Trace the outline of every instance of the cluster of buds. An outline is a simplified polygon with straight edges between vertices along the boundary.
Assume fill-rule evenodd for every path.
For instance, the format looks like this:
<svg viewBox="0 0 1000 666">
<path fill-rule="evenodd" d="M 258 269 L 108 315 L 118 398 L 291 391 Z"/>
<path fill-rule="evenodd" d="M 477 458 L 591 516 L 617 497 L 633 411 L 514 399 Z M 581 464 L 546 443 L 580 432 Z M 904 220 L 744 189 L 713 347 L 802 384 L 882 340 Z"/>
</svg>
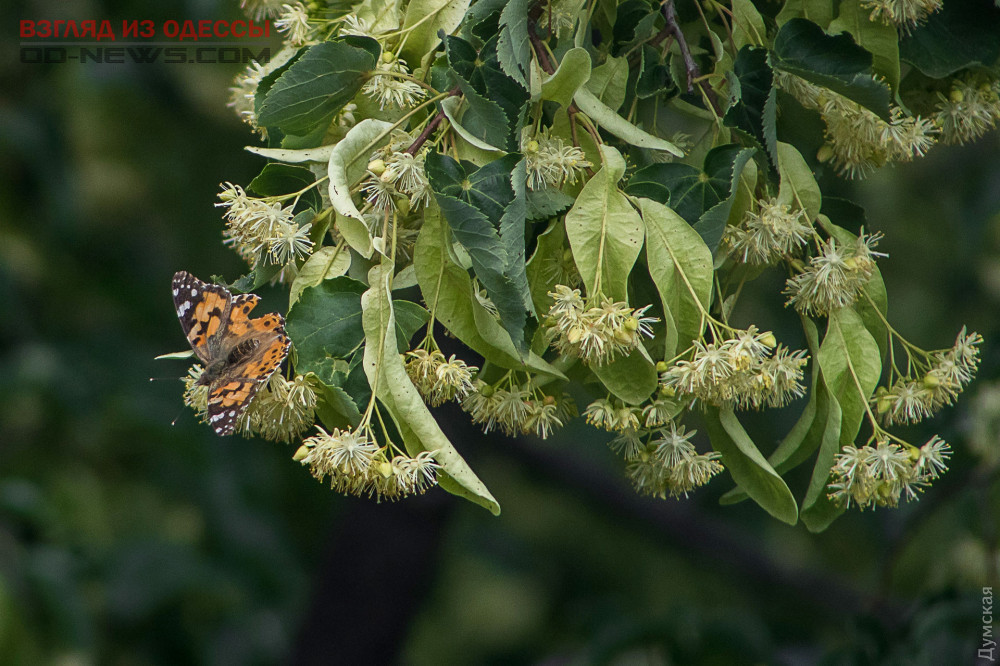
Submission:
<svg viewBox="0 0 1000 666">
<path fill-rule="evenodd" d="M 851 244 L 838 243 L 836 239 L 830 238 L 820 244 L 816 255 L 811 258 L 808 265 L 800 268 L 798 273 L 788 280 L 784 292 L 789 298 L 787 303 L 803 314 L 824 316 L 837 309 L 851 305 L 856 301 L 862 290 L 874 273 L 876 257 L 888 255 L 873 251 L 882 234 L 862 234 Z"/>
<path fill-rule="evenodd" d="M 964 388 L 973 378 L 978 368 L 979 360 L 979 348 L 983 338 L 977 333 L 968 333 L 964 327 L 950 349 L 935 352 L 929 355 L 929 366 L 920 377 L 900 377 L 888 387 L 880 387 L 871 399 L 871 403 L 883 424 L 889 426 L 896 424 L 910 424 L 918 422 L 932 415 L 943 407 L 952 405 Z"/>
<path fill-rule="evenodd" d="M 718 461 L 720 454 L 714 451 L 699 455 L 690 440 L 696 431 L 686 432 L 683 426 L 678 427 L 671 423 L 669 427 L 658 430 L 646 445 L 627 458 L 626 474 L 637 493 L 659 498 L 687 496 L 690 491 L 707 483 L 714 476 L 723 470 L 723 465 Z"/>
<path fill-rule="evenodd" d="M 936 136 L 940 131 L 935 123 L 919 116 L 907 116 L 900 107 L 891 106 L 889 122 L 884 120 L 868 109 L 842 95 L 808 82 L 792 74 L 780 73 L 776 78 L 777 83 L 805 106 L 820 113 L 826 125 L 826 143 L 817 155 L 821 161 L 832 160 L 842 175 L 851 178 L 865 177 L 876 169 L 892 161 L 908 161 L 924 155 L 936 141 Z"/>
<path fill-rule="evenodd" d="M 313 224 L 309 222 L 300 225 L 293 216 L 292 206 L 283 207 L 279 201 L 249 197 L 241 186 L 225 182 L 219 195 L 220 203 L 215 205 L 225 208 L 226 229 L 224 243 L 234 248 L 236 252 L 254 268 L 265 258 L 294 272 L 296 260 L 307 258 L 313 250 L 313 242 L 309 236 Z"/>
<path fill-rule="evenodd" d="M 995 127 L 1000 116 L 1000 81 L 978 74 L 968 74 L 953 80 L 948 95 L 938 93 L 938 103 L 936 108 L 935 121 L 941 129 L 941 139 L 943 143 L 962 144 L 975 140 Z"/>
<path fill-rule="evenodd" d="M 480 425 L 487 434 L 496 427 L 510 437 L 520 434 L 532 434 L 545 439 L 576 415 L 576 407 L 571 397 L 564 393 L 558 396 L 545 394 L 531 387 L 529 382 L 519 386 L 508 380 L 492 385 L 476 379 L 473 391 L 462 400 L 461 406 L 475 424 Z"/>
<path fill-rule="evenodd" d="M 462 401 L 473 391 L 472 375 L 479 370 L 474 366 L 467 366 L 465 362 L 453 355 L 448 359 L 436 348 L 431 349 L 419 348 L 405 353 L 405 366 L 407 374 L 429 406 L 436 407 L 453 400 Z"/>
<path fill-rule="evenodd" d="M 639 346 L 643 336 L 653 338 L 651 326 L 659 318 L 644 316 L 650 306 L 634 309 L 624 302 L 616 302 L 606 297 L 600 296 L 600 306 L 588 307 L 579 289 L 571 289 L 564 285 L 556 285 L 555 291 L 547 294 L 554 300 L 544 323 L 548 327 L 547 334 L 551 344 L 563 355 L 577 357 L 589 364 L 603 365 L 620 356 L 626 356 Z"/>
<path fill-rule="evenodd" d="M 877 441 L 874 446 L 867 445 L 859 449 L 853 446 L 846 446 L 836 457 L 831 472 L 831 480 L 828 486 L 830 500 L 848 508 L 853 504 L 862 510 L 879 506 L 896 507 L 904 493 L 908 502 L 917 498 L 919 493 L 947 469 L 946 461 L 951 457 L 951 446 L 935 435 L 919 449 L 908 444 L 891 443 L 885 439 Z"/>
<path fill-rule="evenodd" d="M 729 226 L 723 238 L 723 242 L 729 249 L 730 256 L 743 263 L 755 265 L 766 265 L 792 254 L 808 242 L 813 230 L 804 210 L 790 212 L 789 207 L 772 199 L 757 202 L 756 206 L 747 213 L 739 226 Z"/>
<path fill-rule="evenodd" d="M 528 187 L 532 190 L 538 190 L 550 187 L 559 188 L 567 184 L 573 184 L 584 170 L 592 166 L 579 147 L 566 143 L 562 138 L 550 136 L 547 129 L 543 129 L 533 136 L 528 129 L 522 136 L 521 149 L 526 161 Z"/>
<path fill-rule="evenodd" d="M 392 500 L 422 493 L 437 483 L 437 472 L 440 468 L 431 452 L 424 451 L 413 457 L 395 453 L 391 445 L 380 446 L 365 426 L 353 431 L 334 429 L 329 433 L 318 427 L 319 434 L 306 439 L 295 453 L 294 459 L 309 468 L 311 474 L 320 481 L 328 478 L 332 490 L 346 494 Z"/>
<path fill-rule="evenodd" d="M 663 363 L 657 367 L 661 372 L 660 381 L 665 390 L 681 399 L 692 401 L 699 400 L 715 406 L 760 409 L 767 407 L 780 407 L 805 394 L 805 388 L 802 383 L 803 369 L 808 361 L 804 350 L 792 351 L 777 343 L 772 332 L 759 332 L 754 325 L 745 330 L 737 331 L 734 337 L 710 344 L 700 340 L 694 342 L 691 360 L 682 360 L 672 366 Z"/>
</svg>

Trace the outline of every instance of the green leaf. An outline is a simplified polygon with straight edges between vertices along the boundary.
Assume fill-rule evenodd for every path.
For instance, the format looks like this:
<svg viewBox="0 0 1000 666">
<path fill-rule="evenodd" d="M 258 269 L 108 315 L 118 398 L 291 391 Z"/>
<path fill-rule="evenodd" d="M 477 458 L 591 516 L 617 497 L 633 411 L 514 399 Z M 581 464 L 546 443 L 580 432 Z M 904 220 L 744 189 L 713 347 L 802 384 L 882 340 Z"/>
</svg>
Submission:
<svg viewBox="0 0 1000 666">
<path fill-rule="evenodd" d="M 833 0 L 785 0 L 783 7 L 776 17 L 777 26 L 782 26 L 791 19 L 796 18 L 806 19 L 824 28 L 828 25 L 833 18 Z"/>
<path fill-rule="evenodd" d="M 552 305 L 552 299 L 548 296 L 548 292 L 553 291 L 559 276 L 562 272 L 559 267 L 565 264 L 564 256 L 566 240 L 565 227 L 561 220 L 554 220 L 544 232 L 537 237 L 535 251 L 526 266 L 526 270 L 533 302 L 537 313 L 546 313 Z"/>
<path fill-rule="evenodd" d="M 526 214 L 527 220 L 544 220 L 564 212 L 570 208 L 576 199 L 553 187 L 547 187 L 539 190 L 528 190 L 526 197 L 527 210 Z"/>
<path fill-rule="evenodd" d="M 664 151 L 681 158 L 685 153 L 672 143 L 648 133 L 629 122 L 620 116 L 610 107 L 606 105 L 585 87 L 577 90 L 574 100 L 581 111 L 585 113 L 596 123 L 605 130 L 632 145 L 645 149 Z"/>
<path fill-rule="evenodd" d="M 562 373 L 531 352 L 523 363 L 510 337 L 493 317 L 487 313 L 474 294 L 471 276 L 452 258 L 449 227 L 441 221 L 441 211 L 433 201 L 425 210 L 424 219 L 414 250 L 414 265 L 424 302 L 435 312 L 436 319 L 465 345 L 492 363 L 506 369 L 530 369 L 543 375 L 565 379 Z"/>
<path fill-rule="evenodd" d="M 648 269 L 660 295 L 665 315 L 673 320 L 677 338 L 666 341 L 665 357 L 669 358 L 678 352 L 688 348 L 700 334 L 705 324 L 701 311 L 707 311 L 711 302 L 713 271 L 712 253 L 698 233 L 671 209 L 651 199 L 639 197 L 638 201 L 646 231 L 646 252 Z"/>
<path fill-rule="evenodd" d="M 583 187 L 573 207 L 566 215 L 565 221 L 567 236 L 573 251 L 574 259 L 590 296 L 602 293 L 618 301 L 627 301 L 627 283 L 629 274 L 641 250 L 644 235 L 642 220 L 618 188 L 618 182 L 624 173 L 625 163 L 620 154 L 611 146 L 602 146 L 604 165 Z"/>
<path fill-rule="evenodd" d="M 393 302 L 395 316 L 397 344 L 399 353 L 404 353 L 410 349 L 410 341 L 416 333 L 426 325 L 430 317 L 430 313 L 417 303 L 396 298 Z"/>
<path fill-rule="evenodd" d="M 618 57 L 608 56 L 604 63 L 596 67 L 592 67 L 591 74 L 586 84 L 586 89 L 599 99 L 601 103 L 616 113 L 625 100 L 627 89 L 626 85 L 629 71 L 627 59 Z"/>
<path fill-rule="evenodd" d="M 315 183 L 316 178 L 313 172 L 308 168 L 284 164 L 272 163 L 266 165 L 258 176 L 250 182 L 248 189 L 261 197 L 280 196 L 298 192 Z M 315 211 L 322 210 L 322 199 L 317 189 L 313 187 L 301 195 L 300 204 Z"/>
<path fill-rule="evenodd" d="M 260 265 L 236 280 L 232 284 L 227 284 L 216 276 L 212 276 L 212 281 L 217 283 L 224 284 L 234 293 L 246 293 L 255 291 L 275 278 L 282 268 L 280 265 L 269 264 Z"/>
<path fill-rule="evenodd" d="M 742 149 L 737 143 L 716 147 L 706 155 L 702 169 L 681 163 L 656 163 L 638 170 L 634 173 L 625 190 L 629 195 L 649 198 L 669 206 L 690 224 L 694 225 L 706 211 L 729 197 L 732 187 L 733 166 Z"/>
<path fill-rule="evenodd" d="M 659 51 L 650 45 L 644 44 L 641 51 L 642 56 L 639 74 L 635 86 L 636 96 L 642 99 L 646 99 L 662 95 L 667 96 L 677 95 L 678 89 L 671 76 L 669 68 L 662 63 Z"/>
<path fill-rule="evenodd" d="M 765 147 L 771 156 L 775 157 L 776 117 L 775 94 L 773 90 L 773 73 L 767 61 L 767 50 L 748 46 L 740 50 L 733 66 L 733 72 L 739 82 L 739 97 L 725 114 L 724 122 L 727 126 L 739 128 L 754 138 L 761 147 Z"/>
<path fill-rule="evenodd" d="M 832 35 L 843 31 L 851 34 L 857 44 L 872 54 L 874 73 L 884 78 L 893 90 L 898 89 L 900 78 L 899 49 L 899 37 L 896 26 L 886 24 L 879 20 L 870 20 L 871 8 L 862 7 L 862 0 L 841 0 L 838 17 L 830 23 L 827 29 Z"/>
<path fill-rule="evenodd" d="M 334 147 L 332 144 L 319 147 L 295 150 L 289 149 L 283 149 L 267 148 L 255 146 L 245 146 L 245 150 L 251 153 L 259 155 L 272 160 L 289 163 L 296 163 L 313 162 L 324 163 L 328 162 L 331 153 Z"/>
<path fill-rule="evenodd" d="M 718 246 L 720 242 L 738 197 L 741 177 L 744 169 L 750 161 L 756 149 L 747 148 L 742 150 L 737 154 L 733 163 L 730 181 L 730 192 L 728 196 L 717 204 L 704 212 L 693 227 L 702 237 L 710 249 L 714 252 Z"/>
<path fill-rule="evenodd" d="M 337 143 L 332 152 L 328 164 L 329 186 L 329 196 L 334 210 L 340 215 L 361 220 L 362 217 L 352 198 L 350 191 L 352 186 L 364 176 L 371 153 L 389 141 L 388 133 L 392 125 L 387 122 L 366 118 L 353 127 L 341 141 Z"/>
<path fill-rule="evenodd" d="M 406 8 L 403 23 L 406 39 L 400 54 L 412 70 L 419 66 L 425 54 L 432 50 L 440 41 L 437 31 L 442 30 L 446 35 L 454 32 L 461 23 L 470 5 L 470 0 L 410 0 Z"/>
<path fill-rule="evenodd" d="M 765 44 L 767 39 L 767 32 L 763 19 L 751 0 L 733 0 L 732 5 L 733 16 L 732 23 L 733 40 L 736 48 L 741 49 L 745 46 L 761 46 Z"/>
<path fill-rule="evenodd" d="M 361 326 L 361 312 L 360 297 L 367 287 L 362 282 L 346 277 L 337 277 L 304 289 L 293 307 L 289 310 L 286 323 L 286 330 L 295 347 L 297 356 L 296 371 L 302 374 L 320 366 L 327 357 L 348 358 L 357 349 L 364 339 L 364 333 Z"/>
<path fill-rule="evenodd" d="M 337 212 L 334 225 L 336 229 L 343 237 L 350 247 L 362 256 L 366 258 L 371 258 L 373 251 L 372 237 L 367 226 L 362 220 L 352 217 L 347 217 Z"/>
<path fill-rule="evenodd" d="M 301 267 L 291 285 L 289 299 L 289 308 L 294 305 L 305 288 L 320 284 L 324 280 L 339 277 L 345 274 L 351 265 L 351 253 L 345 249 L 330 246 L 326 246 L 319 249 L 312 254 Z"/>
<path fill-rule="evenodd" d="M 815 220 L 819 214 L 822 204 L 822 198 L 820 189 L 812 173 L 805 160 L 795 147 L 788 143 L 777 142 L 777 156 L 780 181 L 779 193 L 777 199 L 778 203 L 789 205 L 792 210 L 800 209 L 806 211 L 807 217 L 811 221 Z"/>
<path fill-rule="evenodd" d="M 775 38 L 771 58 L 772 67 L 797 75 L 817 85 L 828 88 L 849 98 L 872 111 L 888 122 L 890 94 L 888 86 L 872 78 L 872 55 L 853 41 L 849 35 L 841 34 L 834 36 L 828 35 L 817 25 L 805 19 L 791 19 L 781 27 Z"/>
<path fill-rule="evenodd" d="M 367 76 L 375 68 L 377 57 L 368 49 L 354 46 L 346 41 L 330 41 L 312 46 L 277 79 L 267 92 L 258 112 L 258 122 L 261 126 L 278 128 L 287 133 L 305 134 L 329 123 L 333 117 L 361 88 Z M 373 45 L 378 43 L 368 39 Z"/>
<path fill-rule="evenodd" d="M 766 461 L 731 409 L 721 409 L 706 405 L 704 409 L 706 426 L 713 448 L 722 455 L 722 462 L 734 480 L 758 504 L 774 517 L 793 526 L 798 521 L 798 508 L 793 495 L 784 481 Z"/>
<path fill-rule="evenodd" d="M 510 0 L 501 12 L 499 25 L 500 29 L 497 50 L 500 65 L 504 72 L 527 91 L 528 85 L 527 80 L 531 55 L 528 30 L 528 18 L 529 0 Z"/>
<path fill-rule="evenodd" d="M 407 451 L 412 457 L 423 451 L 430 451 L 441 468 L 441 472 L 454 483 L 441 484 L 444 489 L 469 499 L 498 516 L 500 512 L 499 505 L 486 487 L 464 460 L 441 430 L 406 373 L 402 358 L 396 349 L 394 312 L 389 286 L 392 275 L 392 266 L 374 266 L 369 273 L 369 283 L 373 286 L 361 296 L 365 341 L 363 369 L 376 395 L 389 412 L 403 437 Z"/>
<path fill-rule="evenodd" d="M 1000 9 L 992 3 L 955 0 L 951 2 L 944 2 L 942 8 L 928 17 L 900 41 L 900 57 L 929 77 L 942 78 L 969 67 L 994 67 L 1000 55 Z"/>
<path fill-rule="evenodd" d="M 585 48 L 573 48 L 566 52 L 563 56 L 559 66 L 553 74 L 542 78 L 541 99 L 553 101 L 564 107 L 568 107 L 579 88 L 587 82 L 591 74 L 591 57 Z"/>
<path fill-rule="evenodd" d="M 438 152 L 431 152 L 426 159 L 426 171 L 439 206 L 456 238 L 470 254 L 473 270 L 499 311 L 504 326 L 515 345 L 522 352 L 528 350 L 523 333 L 526 322 L 526 313 L 531 307 L 525 274 L 523 237 L 525 220 L 524 216 L 523 189 L 519 198 L 512 184 L 512 173 L 522 160 L 519 154 L 510 154 L 477 169 L 469 163 L 460 163 Z"/>
<path fill-rule="evenodd" d="M 503 110 L 498 104 L 479 95 L 471 84 L 456 74 L 451 74 L 463 92 L 464 100 L 464 111 L 461 116 L 461 123 L 457 122 L 458 100 L 453 97 L 444 100 L 441 106 L 459 133 L 471 143 L 484 150 L 500 151 L 507 145 L 508 127 L 508 119 Z"/>
<path fill-rule="evenodd" d="M 657 388 L 658 378 L 654 364 L 643 346 L 634 350 L 626 357 L 619 357 L 605 365 L 590 365 L 590 369 L 594 374 L 609 391 L 624 402 L 631 405 L 638 405 L 646 401 Z"/>
<path fill-rule="evenodd" d="M 311 384 L 317 389 L 317 397 L 316 412 L 320 419 L 328 430 L 335 428 L 346 430 L 353 430 L 361 422 L 361 415 L 356 403 L 343 388 L 326 384 L 316 375 L 311 373 L 306 376 L 312 379 Z"/>
</svg>

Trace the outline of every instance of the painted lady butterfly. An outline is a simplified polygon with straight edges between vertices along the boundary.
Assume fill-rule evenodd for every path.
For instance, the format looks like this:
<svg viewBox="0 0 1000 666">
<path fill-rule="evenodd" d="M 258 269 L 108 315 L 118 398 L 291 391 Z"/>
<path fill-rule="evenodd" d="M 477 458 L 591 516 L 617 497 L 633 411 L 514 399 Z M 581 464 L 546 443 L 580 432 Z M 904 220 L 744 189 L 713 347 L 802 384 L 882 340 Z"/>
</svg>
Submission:
<svg viewBox="0 0 1000 666">
<path fill-rule="evenodd" d="M 271 313 L 252 320 L 248 315 L 260 300 L 254 293 L 234 296 L 222 286 L 206 283 L 181 270 L 173 276 L 172 292 L 177 314 L 183 329 L 195 353 L 205 368 L 197 384 L 208 386 L 208 420 L 218 435 L 229 435 L 233 433 L 237 421 L 258 389 L 278 368 L 287 355 L 290 342 L 284 330 L 284 319 L 280 314 Z"/>
</svg>

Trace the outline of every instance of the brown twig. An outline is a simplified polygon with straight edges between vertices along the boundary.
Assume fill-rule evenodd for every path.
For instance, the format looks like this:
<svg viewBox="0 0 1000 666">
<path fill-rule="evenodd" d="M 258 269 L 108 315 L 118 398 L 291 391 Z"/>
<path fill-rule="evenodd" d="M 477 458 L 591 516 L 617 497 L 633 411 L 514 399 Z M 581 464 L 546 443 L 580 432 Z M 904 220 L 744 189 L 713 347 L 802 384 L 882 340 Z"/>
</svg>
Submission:
<svg viewBox="0 0 1000 666">
<path fill-rule="evenodd" d="M 722 111 L 714 92 L 705 80 L 699 80 L 701 75 L 700 71 L 692 56 L 682 31 L 679 25 L 674 5 L 672 0 L 668 0 L 661 5 L 669 33 L 677 41 L 685 67 L 688 92 L 693 92 L 695 83 L 699 86 L 717 116 L 721 117 Z"/>
<path fill-rule="evenodd" d="M 422 146 L 441 123 L 445 117 L 443 110 L 439 110 L 414 141 L 404 152 L 414 155 L 419 151 Z M 461 87 L 457 85 L 448 91 L 449 96 L 456 96 L 461 94 Z"/>
</svg>

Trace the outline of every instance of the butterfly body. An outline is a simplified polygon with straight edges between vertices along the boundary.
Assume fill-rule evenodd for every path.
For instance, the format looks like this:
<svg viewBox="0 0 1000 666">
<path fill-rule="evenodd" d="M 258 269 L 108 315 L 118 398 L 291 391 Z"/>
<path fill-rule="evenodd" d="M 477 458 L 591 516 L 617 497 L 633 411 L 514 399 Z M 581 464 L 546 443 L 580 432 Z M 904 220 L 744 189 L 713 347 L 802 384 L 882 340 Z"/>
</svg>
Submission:
<svg viewBox="0 0 1000 666">
<path fill-rule="evenodd" d="M 192 348 L 205 368 L 197 383 L 208 387 L 208 420 L 219 436 L 232 434 L 238 420 L 258 389 L 278 368 L 287 355 L 290 342 L 284 330 L 284 319 L 274 312 L 252 320 L 249 315 L 260 299 L 254 294 L 233 295 L 222 286 L 203 282 L 182 270 L 174 275 L 172 286 L 173 299 L 179 320 Z"/>
</svg>

